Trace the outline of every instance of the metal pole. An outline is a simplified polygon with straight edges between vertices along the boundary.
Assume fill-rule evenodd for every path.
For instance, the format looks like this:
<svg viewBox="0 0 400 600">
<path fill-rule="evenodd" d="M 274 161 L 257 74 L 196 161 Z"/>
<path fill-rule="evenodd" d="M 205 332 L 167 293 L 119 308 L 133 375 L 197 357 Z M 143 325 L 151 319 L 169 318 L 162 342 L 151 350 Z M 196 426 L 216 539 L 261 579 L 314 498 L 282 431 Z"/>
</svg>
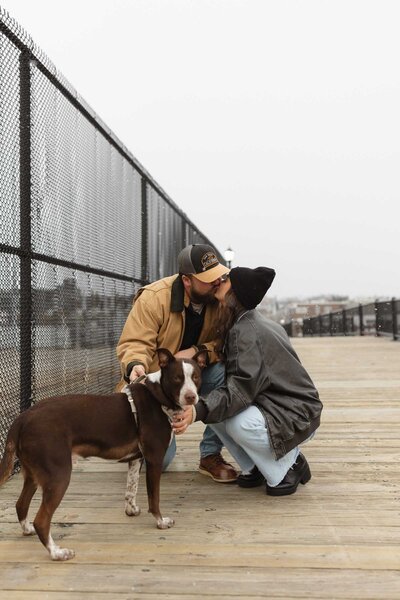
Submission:
<svg viewBox="0 0 400 600">
<path fill-rule="evenodd" d="M 342 314 L 343 332 L 344 336 L 348 335 L 347 334 L 347 329 L 346 314 L 346 310 L 344 309 L 342 310 Z"/>
<path fill-rule="evenodd" d="M 329 314 L 329 330 L 330 336 L 333 336 L 333 315 L 331 311 Z"/>
<path fill-rule="evenodd" d="M 398 337 L 398 325 L 397 316 L 396 299 L 393 297 L 391 301 L 392 316 L 392 320 L 393 340 L 397 341 Z"/>
<path fill-rule="evenodd" d="M 378 337 L 380 336 L 379 329 L 379 305 L 378 301 L 375 301 L 374 305 L 375 313 L 375 322 L 376 336 Z"/>
<path fill-rule="evenodd" d="M 147 186 L 147 182 L 146 178 L 142 177 L 141 184 L 141 252 L 142 256 L 141 275 L 143 281 L 148 282 L 149 273 L 148 266 L 148 209 Z"/>
<path fill-rule="evenodd" d="M 21 412 L 30 407 L 32 403 L 32 384 L 34 357 L 33 352 L 34 348 L 32 343 L 33 321 L 32 293 L 31 226 L 31 97 L 31 76 L 30 71 L 31 55 L 27 50 L 20 53 L 20 245 L 21 249 L 20 272 L 20 405 Z"/>
<path fill-rule="evenodd" d="M 363 312 L 363 308 L 362 304 L 359 304 L 358 310 L 359 314 L 359 322 L 360 332 L 360 336 L 364 336 L 364 331 Z"/>
</svg>

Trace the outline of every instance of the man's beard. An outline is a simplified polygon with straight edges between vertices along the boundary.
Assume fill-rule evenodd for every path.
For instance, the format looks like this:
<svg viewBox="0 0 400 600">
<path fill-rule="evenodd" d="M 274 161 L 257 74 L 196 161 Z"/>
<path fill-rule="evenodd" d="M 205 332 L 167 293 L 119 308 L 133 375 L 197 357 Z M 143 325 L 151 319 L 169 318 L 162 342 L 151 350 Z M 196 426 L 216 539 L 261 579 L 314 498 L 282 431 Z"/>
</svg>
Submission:
<svg viewBox="0 0 400 600">
<path fill-rule="evenodd" d="M 201 294 L 195 291 L 192 286 L 192 288 L 190 292 L 190 301 L 196 304 L 215 304 L 218 302 L 215 297 L 215 293 L 216 289 L 211 291 L 204 294 Z"/>
</svg>

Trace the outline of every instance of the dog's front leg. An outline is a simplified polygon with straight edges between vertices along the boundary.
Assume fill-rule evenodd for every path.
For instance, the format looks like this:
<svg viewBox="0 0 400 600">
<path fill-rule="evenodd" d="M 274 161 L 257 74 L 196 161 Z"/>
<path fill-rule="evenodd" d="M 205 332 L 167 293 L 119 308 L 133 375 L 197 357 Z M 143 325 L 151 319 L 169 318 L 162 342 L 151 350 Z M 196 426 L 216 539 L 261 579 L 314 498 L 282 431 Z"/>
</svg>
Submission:
<svg viewBox="0 0 400 600">
<path fill-rule="evenodd" d="M 140 514 L 140 509 L 136 503 L 136 499 L 139 481 L 140 469 L 142 462 L 142 458 L 137 458 L 129 461 L 129 466 L 127 480 L 127 484 L 125 496 L 125 513 L 129 516 L 136 516 Z"/>
<path fill-rule="evenodd" d="M 174 524 L 174 520 L 168 517 L 162 517 L 159 506 L 160 494 L 160 482 L 162 470 L 162 463 L 150 463 L 146 461 L 146 479 L 147 489 L 149 508 L 149 512 L 152 513 L 156 520 L 158 529 L 166 529 L 172 527 Z"/>
</svg>

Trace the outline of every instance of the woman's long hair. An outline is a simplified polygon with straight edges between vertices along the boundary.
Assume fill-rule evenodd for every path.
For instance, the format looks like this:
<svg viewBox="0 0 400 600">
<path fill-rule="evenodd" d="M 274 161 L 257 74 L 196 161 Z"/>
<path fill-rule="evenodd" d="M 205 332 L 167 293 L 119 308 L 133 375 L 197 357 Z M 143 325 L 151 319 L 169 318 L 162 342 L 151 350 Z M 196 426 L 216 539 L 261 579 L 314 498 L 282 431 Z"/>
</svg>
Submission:
<svg viewBox="0 0 400 600">
<path fill-rule="evenodd" d="M 224 304 L 220 303 L 218 309 L 216 325 L 216 338 L 215 351 L 223 361 L 224 357 L 223 350 L 229 330 L 230 330 L 239 314 L 245 309 L 239 301 L 234 293 L 233 289 L 231 287 L 227 292 L 224 298 Z"/>
</svg>

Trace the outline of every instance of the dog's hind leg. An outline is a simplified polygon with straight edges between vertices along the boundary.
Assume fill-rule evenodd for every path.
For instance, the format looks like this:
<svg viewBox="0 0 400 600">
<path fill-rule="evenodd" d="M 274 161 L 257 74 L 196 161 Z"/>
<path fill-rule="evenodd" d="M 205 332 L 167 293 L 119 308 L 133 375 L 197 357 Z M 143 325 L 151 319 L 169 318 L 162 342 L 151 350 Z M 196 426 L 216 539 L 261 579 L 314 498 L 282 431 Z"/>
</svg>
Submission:
<svg viewBox="0 0 400 600">
<path fill-rule="evenodd" d="M 158 529 L 166 529 L 171 527 L 175 524 L 174 520 L 168 517 L 162 517 L 159 506 L 160 496 L 160 482 L 162 470 L 162 463 L 150 463 L 146 461 L 146 477 L 147 489 L 149 508 L 149 512 L 152 513 L 156 520 Z"/>
<path fill-rule="evenodd" d="M 140 508 L 136 503 L 136 499 L 139 481 L 140 469 L 142 462 L 142 458 L 137 458 L 129 461 L 129 466 L 127 478 L 127 483 L 125 497 L 125 511 L 126 515 L 131 516 L 136 516 L 140 514 Z"/>
<path fill-rule="evenodd" d="M 59 505 L 68 487 L 72 468 L 71 463 L 67 468 L 60 469 L 59 465 L 52 469 L 45 481 L 41 482 L 43 491 L 42 502 L 33 524 L 40 540 L 49 552 L 52 560 L 57 560 L 62 561 L 71 559 L 75 556 L 75 552 L 67 548 L 61 548 L 55 544 L 50 531 L 52 516 Z"/>
<path fill-rule="evenodd" d="M 29 508 L 32 498 L 38 487 L 29 471 L 23 468 L 24 482 L 23 488 L 16 504 L 16 510 L 19 522 L 22 528 L 23 535 L 28 536 L 36 533 L 35 529 L 28 519 L 28 514 Z"/>
</svg>

